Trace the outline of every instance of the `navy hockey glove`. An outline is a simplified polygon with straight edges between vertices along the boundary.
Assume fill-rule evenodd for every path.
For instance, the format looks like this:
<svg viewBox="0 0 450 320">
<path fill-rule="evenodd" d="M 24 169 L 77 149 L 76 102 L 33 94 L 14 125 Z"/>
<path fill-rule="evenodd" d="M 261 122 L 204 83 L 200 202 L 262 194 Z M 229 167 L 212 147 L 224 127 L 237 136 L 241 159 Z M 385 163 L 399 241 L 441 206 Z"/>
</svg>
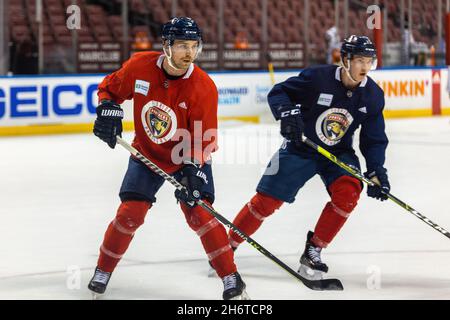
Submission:
<svg viewBox="0 0 450 320">
<path fill-rule="evenodd" d="M 367 194 L 370 197 L 383 201 L 388 199 L 387 195 L 381 192 L 390 193 L 390 184 L 388 180 L 387 171 L 384 167 L 379 167 L 371 172 L 364 173 L 364 176 L 378 184 L 379 185 L 373 186 L 368 186 Z"/>
<path fill-rule="evenodd" d="M 291 105 L 289 106 L 283 106 L 278 109 L 280 115 L 281 127 L 280 134 L 285 138 L 289 140 L 294 142 L 297 146 L 301 145 L 302 141 L 302 136 L 304 129 L 304 124 L 301 116 L 300 107 Z"/>
<path fill-rule="evenodd" d="M 119 105 L 112 101 L 105 100 L 100 103 L 100 105 L 96 108 L 97 118 L 94 125 L 93 133 L 102 140 L 107 143 L 110 147 L 114 149 L 116 142 L 116 137 L 118 134 L 121 138 L 122 128 L 122 121 L 124 114 L 123 110 L 119 106 Z"/>
<path fill-rule="evenodd" d="M 182 177 L 180 183 L 186 187 L 182 190 L 175 190 L 175 196 L 178 200 L 183 202 L 191 208 L 197 206 L 196 202 L 202 198 L 202 190 L 204 185 L 208 184 L 207 177 L 200 167 L 192 162 L 184 162 L 186 163 L 180 172 Z"/>
</svg>

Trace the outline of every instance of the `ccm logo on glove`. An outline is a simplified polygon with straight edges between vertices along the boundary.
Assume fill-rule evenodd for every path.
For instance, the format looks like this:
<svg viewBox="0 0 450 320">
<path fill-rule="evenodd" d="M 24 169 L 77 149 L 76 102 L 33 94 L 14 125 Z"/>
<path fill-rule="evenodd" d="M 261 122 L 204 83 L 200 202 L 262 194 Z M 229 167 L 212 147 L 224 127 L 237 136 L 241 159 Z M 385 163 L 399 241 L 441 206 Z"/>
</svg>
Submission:
<svg viewBox="0 0 450 320">
<path fill-rule="evenodd" d="M 290 110 L 281 112 L 281 118 L 287 117 L 292 115 L 296 115 L 300 114 L 300 109 L 294 109 Z"/>
</svg>

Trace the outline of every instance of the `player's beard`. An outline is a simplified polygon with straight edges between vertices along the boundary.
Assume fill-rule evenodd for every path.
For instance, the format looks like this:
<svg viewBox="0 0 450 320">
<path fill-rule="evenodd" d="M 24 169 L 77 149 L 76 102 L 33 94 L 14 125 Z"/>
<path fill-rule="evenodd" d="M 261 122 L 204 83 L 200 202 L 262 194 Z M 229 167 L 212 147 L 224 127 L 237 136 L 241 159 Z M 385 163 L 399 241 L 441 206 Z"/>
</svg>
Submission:
<svg viewBox="0 0 450 320">
<path fill-rule="evenodd" d="M 184 58 L 180 58 L 177 62 L 173 61 L 175 67 L 179 69 L 186 70 L 187 70 L 193 61 L 194 60 L 189 57 L 182 57 Z"/>
</svg>

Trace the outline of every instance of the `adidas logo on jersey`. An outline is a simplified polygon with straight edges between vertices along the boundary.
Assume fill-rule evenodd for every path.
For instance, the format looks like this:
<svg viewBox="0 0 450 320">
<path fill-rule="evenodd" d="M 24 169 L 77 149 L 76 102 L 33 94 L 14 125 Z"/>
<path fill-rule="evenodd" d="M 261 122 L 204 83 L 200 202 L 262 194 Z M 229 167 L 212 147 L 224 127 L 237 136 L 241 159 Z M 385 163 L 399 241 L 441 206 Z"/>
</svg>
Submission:
<svg viewBox="0 0 450 320">
<path fill-rule="evenodd" d="M 367 111 L 366 107 L 363 107 L 358 109 L 360 112 L 367 113 Z"/>
<path fill-rule="evenodd" d="M 180 108 L 187 109 L 187 106 L 185 102 L 182 102 L 178 105 Z"/>
</svg>

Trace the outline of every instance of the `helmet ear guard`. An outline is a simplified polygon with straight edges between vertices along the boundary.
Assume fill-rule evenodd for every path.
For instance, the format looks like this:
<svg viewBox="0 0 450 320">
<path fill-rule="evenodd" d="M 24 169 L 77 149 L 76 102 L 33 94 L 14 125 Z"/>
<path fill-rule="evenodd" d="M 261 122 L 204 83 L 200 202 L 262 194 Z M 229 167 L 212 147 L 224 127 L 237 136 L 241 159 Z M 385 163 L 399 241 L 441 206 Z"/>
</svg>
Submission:
<svg viewBox="0 0 450 320">
<path fill-rule="evenodd" d="M 359 82 L 357 81 L 351 76 L 351 71 L 350 73 L 351 68 L 350 61 L 353 57 L 352 58 L 351 54 L 347 54 L 346 59 L 347 57 L 347 65 L 345 64 L 344 59 L 341 53 L 341 63 L 343 68 L 347 75 L 350 79 L 350 80 L 355 83 Z"/>
<path fill-rule="evenodd" d="M 377 57 L 375 56 L 371 58 L 373 59 L 372 62 L 371 68 L 370 70 L 372 71 L 377 69 Z"/>
</svg>

